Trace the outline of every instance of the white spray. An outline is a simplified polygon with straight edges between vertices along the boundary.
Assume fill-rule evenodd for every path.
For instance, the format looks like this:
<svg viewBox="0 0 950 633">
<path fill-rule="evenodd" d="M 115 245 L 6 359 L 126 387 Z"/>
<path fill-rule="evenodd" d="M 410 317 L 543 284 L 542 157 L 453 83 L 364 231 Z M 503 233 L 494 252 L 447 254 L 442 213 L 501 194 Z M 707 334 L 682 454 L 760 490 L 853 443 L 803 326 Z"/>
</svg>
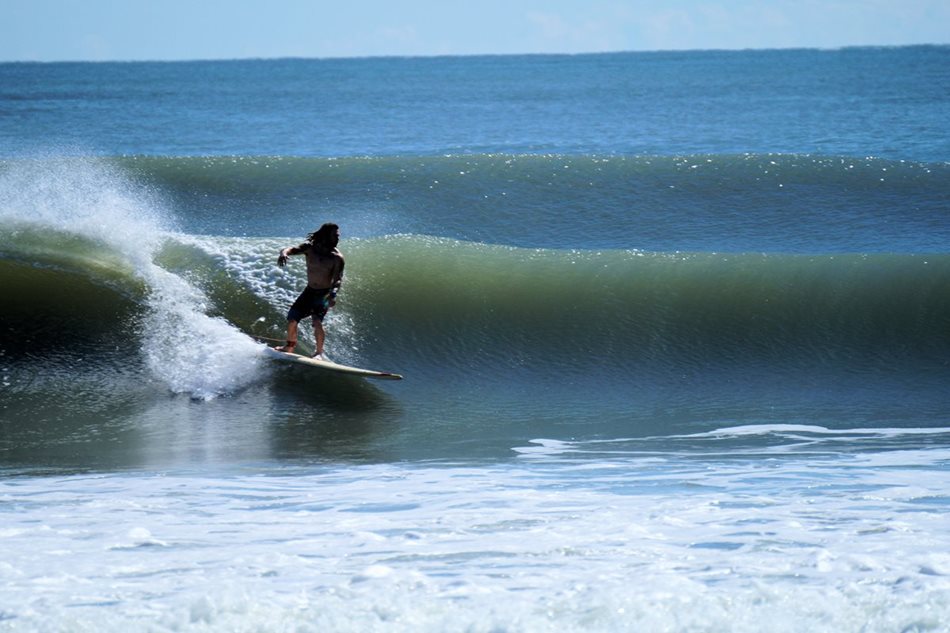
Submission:
<svg viewBox="0 0 950 633">
<path fill-rule="evenodd" d="M 159 197 L 146 188 L 134 184 L 116 168 L 102 160 L 92 158 L 54 157 L 22 160 L 0 164 L 0 221 L 7 229 L 30 228 L 75 235 L 102 243 L 128 263 L 148 288 L 147 311 L 141 323 L 142 352 L 151 371 L 173 391 L 205 400 L 233 392 L 250 383 L 260 372 L 261 359 L 258 346 L 222 319 L 206 315 L 207 299 L 200 290 L 152 262 L 165 239 L 175 239 L 168 216 Z"/>
</svg>

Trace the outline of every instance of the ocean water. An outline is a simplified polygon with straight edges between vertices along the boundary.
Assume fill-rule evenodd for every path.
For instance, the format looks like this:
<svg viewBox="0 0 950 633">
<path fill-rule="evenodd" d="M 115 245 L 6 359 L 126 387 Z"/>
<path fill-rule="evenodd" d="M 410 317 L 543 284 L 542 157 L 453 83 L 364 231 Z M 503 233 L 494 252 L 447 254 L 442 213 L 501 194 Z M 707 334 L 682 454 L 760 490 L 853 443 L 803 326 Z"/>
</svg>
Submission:
<svg viewBox="0 0 950 633">
<path fill-rule="evenodd" d="M 0 631 L 950 631 L 950 46 L 819 50 L 151 63 L 0 64 Z M 276 254 L 328 220 L 340 224 L 348 274 L 328 322 L 328 355 L 341 362 L 401 373 L 404 381 L 380 383 L 276 365 L 263 354 L 264 339 L 284 337 L 284 311 L 304 284 L 302 260 L 278 269 Z"/>
</svg>

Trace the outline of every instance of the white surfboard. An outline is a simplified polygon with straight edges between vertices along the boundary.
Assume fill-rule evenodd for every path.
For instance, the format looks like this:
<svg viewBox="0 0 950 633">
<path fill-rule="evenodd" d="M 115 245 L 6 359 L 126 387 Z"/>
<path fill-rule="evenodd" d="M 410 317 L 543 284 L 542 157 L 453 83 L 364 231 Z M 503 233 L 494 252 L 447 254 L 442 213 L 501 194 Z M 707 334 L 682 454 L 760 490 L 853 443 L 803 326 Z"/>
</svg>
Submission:
<svg viewBox="0 0 950 633">
<path fill-rule="evenodd" d="M 389 380 L 402 380 L 402 375 L 354 367 L 340 364 L 327 360 L 320 360 L 298 354 L 279 351 L 270 347 L 265 347 L 265 354 L 274 360 L 304 365 L 327 371 L 369 378 Z"/>
</svg>

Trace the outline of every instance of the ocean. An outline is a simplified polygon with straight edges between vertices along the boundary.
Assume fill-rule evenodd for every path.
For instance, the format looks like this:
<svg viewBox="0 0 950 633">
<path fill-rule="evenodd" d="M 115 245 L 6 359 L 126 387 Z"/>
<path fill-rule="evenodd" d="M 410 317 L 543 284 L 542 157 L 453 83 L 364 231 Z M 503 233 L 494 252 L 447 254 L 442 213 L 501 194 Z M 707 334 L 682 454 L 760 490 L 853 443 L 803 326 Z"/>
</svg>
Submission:
<svg viewBox="0 0 950 633">
<path fill-rule="evenodd" d="M 950 46 L 919 47 L 408 58 L 246 60 L 207 62 L 0 64 L 0 631 L 427 631 L 950 632 Z M 285 337 L 285 311 L 306 281 L 301 257 L 279 269 L 276 255 L 326 222 L 340 224 L 347 277 L 327 323 L 327 355 L 338 362 L 404 374 L 400 382 L 376 382 L 272 363 L 262 351 L 267 340 Z M 313 332 L 303 323 L 300 347 L 312 350 Z"/>
</svg>

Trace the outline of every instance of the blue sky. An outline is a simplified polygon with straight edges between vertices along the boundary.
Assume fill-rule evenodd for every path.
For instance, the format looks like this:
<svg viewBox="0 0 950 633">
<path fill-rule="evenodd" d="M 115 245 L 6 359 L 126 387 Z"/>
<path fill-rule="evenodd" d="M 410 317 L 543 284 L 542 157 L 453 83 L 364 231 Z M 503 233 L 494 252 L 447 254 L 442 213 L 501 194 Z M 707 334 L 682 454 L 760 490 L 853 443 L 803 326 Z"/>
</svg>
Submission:
<svg viewBox="0 0 950 633">
<path fill-rule="evenodd" d="M 340 0 L 0 0 L 0 61 L 117 60 L 156 60 L 403 55 L 550 53 L 659 50 L 811 47 L 830 48 L 859 45 L 950 44 L 950 0 Z"/>
</svg>

